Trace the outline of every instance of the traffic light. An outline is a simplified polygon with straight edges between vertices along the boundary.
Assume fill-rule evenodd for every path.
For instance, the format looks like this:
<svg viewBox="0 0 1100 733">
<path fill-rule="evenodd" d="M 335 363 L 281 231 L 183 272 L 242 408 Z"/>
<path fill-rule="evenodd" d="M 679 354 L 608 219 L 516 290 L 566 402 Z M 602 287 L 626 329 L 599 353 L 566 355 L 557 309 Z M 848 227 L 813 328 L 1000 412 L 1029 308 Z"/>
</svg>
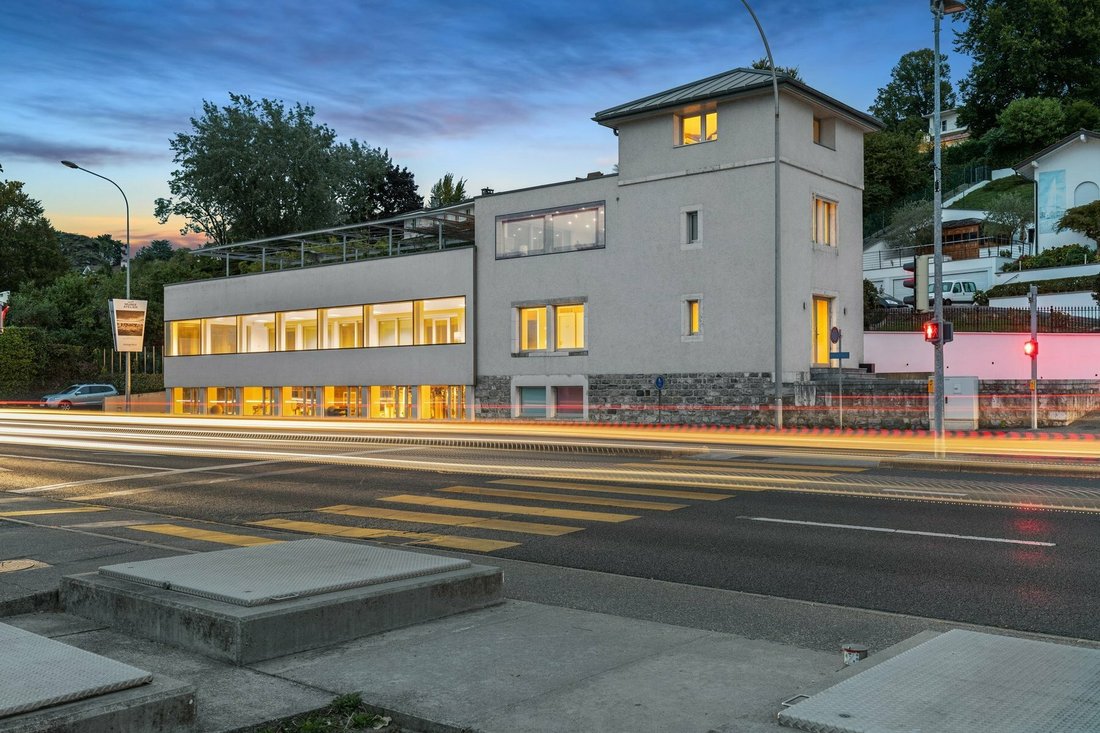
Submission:
<svg viewBox="0 0 1100 733">
<path fill-rule="evenodd" d="M 931 320 L 923 323 L 923 332 L 925 341 L 934 344 L 944 344 L 953 341 L 953 326 L 952 322 Z"/>
<path fill-rule="evenodd" d="M 907 272 L 912 273 L 912 277 L 907 277 L 903 282 L 903 286 L 914 291 L 913 295 L 904 297 L 904 302 L 915 307 L 918 312 L 927 312 L 929 308 L 929 279 L 928 266 L 931 256 L 927 255 L 914 256 L 913 261 L 902 264 L 902 269 Z"/>
<path fill-rule="evenodd" d="M 1037 339 L 1030 339 L 1024 343 L 1024 351 L 1025 355 L 1033 359 L 1037 357 L 1039 348 Z"/>
</svg>

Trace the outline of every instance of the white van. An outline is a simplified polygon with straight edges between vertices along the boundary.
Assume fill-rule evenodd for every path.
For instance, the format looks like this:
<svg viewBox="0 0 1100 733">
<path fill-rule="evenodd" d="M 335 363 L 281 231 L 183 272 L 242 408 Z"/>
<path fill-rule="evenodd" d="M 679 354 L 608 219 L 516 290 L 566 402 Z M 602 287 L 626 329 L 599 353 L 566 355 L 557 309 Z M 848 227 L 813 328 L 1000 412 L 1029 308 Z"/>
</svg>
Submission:
<svg viewBox="0 0 1100 733">
<path fill-rule="evenodd" d="M 975 294 L 978 290 L 974 281 L 944 280 L 940 283 L 943 296 L 943 305 L 948 306 L 962 304 L 974 304 Z M 936 298 L 935 285 L 929 284 L 929 303 L 934 302 Z"/>
</svg>

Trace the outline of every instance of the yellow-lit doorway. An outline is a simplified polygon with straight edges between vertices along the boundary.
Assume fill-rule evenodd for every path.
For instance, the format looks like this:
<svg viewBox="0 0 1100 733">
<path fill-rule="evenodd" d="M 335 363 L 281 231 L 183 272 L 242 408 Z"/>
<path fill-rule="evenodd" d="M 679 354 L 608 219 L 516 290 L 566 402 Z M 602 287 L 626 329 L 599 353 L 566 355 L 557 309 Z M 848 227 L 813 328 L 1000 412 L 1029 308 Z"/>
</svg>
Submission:
<svg viewBox="0 0 1100 733">
<path fill-rule="evenodd" d="M 829 356 L 830 350 L 830 331 L 832 323 L 831 313 L 832 309 L 832 299 L 819 296 L 813 296 L 813 365 L 818 366 L 828 366 L 830 362 Z"/>
</svg>

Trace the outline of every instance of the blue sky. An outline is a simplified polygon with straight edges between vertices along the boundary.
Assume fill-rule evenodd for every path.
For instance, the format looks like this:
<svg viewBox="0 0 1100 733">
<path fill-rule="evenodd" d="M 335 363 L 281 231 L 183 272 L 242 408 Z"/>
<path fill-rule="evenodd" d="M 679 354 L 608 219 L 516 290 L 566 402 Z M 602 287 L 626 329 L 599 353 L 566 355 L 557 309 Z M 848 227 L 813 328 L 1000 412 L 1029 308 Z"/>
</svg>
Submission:
<svg viewBox="0 0 1100 733">
<path fill-rule="evenodd" d="M 181 243 L 180 220 L 159 225 L 153 216 L 154 199 L 168 195 L 167 181 L 174 166 L 168 141 L 201 113 L 203 99 L 227 105 L 229 92 L 313 105 L 317 117 L 340 135 L 388 149 L 395 161 L 413 171 L 423 195 L 447 171 L 467 179 L 470 193 L 490 186 L 498 191 L 568 179 L 597 170 L 610 171 L 617 159 L 615 136 L 589 119 L 598 110 L 749 63 L 765 54 L 750 16 L 738 0 L 702 0 L 681 4 L 643 0 L 580 3 L 561 0 L 456 3 L 433 0 L 328 0 L 312 3 L 272 1 L 86 2 L 47 0 L 7 5 L 0 27 L 0 64 L 4 77 L 0 122 L 0 177 L 25 182 L 27 193 L 41 201 L 56 229 L 94 235 L 109 233 L 122 238 L 126 225 L 121 197 L 110 184 L 58 163 L 66 158 L 117 181 L 129 197 L 134 247 L 158 237 Z M 779 66 L 798 66 L 806 83 L 858 109 L 866 110 L 902 54 L 932 45 L 932 18 L 925 0 L 894 0 L 851 4 L 809 0 L 752 0 Z M 947 21 L 941 39 L 954 83 L 968 71 L 970 59 L 952 52 L 953 26 Z"/>
</svg>

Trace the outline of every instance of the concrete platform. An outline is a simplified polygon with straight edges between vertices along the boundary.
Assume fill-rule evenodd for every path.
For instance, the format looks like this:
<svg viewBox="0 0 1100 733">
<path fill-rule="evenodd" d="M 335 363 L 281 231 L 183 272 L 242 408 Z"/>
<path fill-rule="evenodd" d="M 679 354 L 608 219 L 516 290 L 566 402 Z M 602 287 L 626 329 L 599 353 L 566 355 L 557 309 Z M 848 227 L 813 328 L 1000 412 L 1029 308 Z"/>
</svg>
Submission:
<svg viewBox="0 0 1100 733">
<path fill-rule="evenodd" d="M 240 665 L 313 649 L 501 602 L 502 576 L 500 569 L 449 558 L 379 547 L 314 539 L 166 558 L 103 568 L 98 572 L 63 578 L 59 597 L 64 610 L 151 639 Z"/>
<path fill-rule="evenodd" d="M 896 733 L 900 731 L 936 731 L 940 733 L 1058 733 L 1100 731 L 1100 650 L 954 629 L 927 641 L 871 667 L 779 713 L 779 724 L 814 733 Z"/>
<path fill-rule="evenodd" d="M 0 624 L 0 723 L 2 733 L 41 731 L 135 731 L 172 731 L 189 729 L 195 715 L 193 687 L 165 677 L 157 678 L 144 670 L 5 624 Z"/>
</svg>

